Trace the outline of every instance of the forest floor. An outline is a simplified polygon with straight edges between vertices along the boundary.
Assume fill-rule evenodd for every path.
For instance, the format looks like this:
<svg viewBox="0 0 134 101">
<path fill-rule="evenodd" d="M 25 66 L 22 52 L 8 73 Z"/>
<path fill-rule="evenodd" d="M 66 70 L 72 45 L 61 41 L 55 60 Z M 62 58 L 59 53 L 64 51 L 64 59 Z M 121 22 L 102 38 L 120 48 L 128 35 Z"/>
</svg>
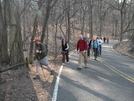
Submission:
<svg viewBox="0 0 134 101">
<path fill-rule="evenodd" d="M 29 68 L 23 66 L 18 68 L 19 69 L 14 70 L 10 70 L 6 72 L 2 73 L 2 80 L 0 83 L 0 101 L 51 101 L 53 88 L 56 77 L 52 75 L 50 75 L 50 72 L 45 69 L 40 69 L 40 80 L 33 80 L 33 78 L 35 75 L 35 69 L 34 65 L 29 65 Z M 128 43 L 129 42 L 125 42 L 125 43 L 115 45 L 114 48 L 116 51 L 122 54 L 131 58 L 134 58 L 134 54 L 132 54 L 128 51 L 130 50 Z M 61 55 L 60 55 L 57 57 L 58 58 L 53 60 L 51 56 L 49 59 L 50 64 L 54 67 L 56 73 L 58 73 L 59 70 L 61 65 Z"/>
</svg>

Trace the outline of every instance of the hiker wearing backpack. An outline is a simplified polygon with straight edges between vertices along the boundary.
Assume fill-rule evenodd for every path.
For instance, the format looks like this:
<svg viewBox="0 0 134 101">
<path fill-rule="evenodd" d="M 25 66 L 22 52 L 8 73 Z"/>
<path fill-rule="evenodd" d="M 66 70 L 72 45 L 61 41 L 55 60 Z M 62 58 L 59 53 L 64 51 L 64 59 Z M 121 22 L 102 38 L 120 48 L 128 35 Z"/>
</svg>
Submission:
<svg viewBox="0 0 134 101">
<path fill-rule="evenodd" d="M 99 44 L 98 44 L 97 40 L 93 40 L 93 48 L 95 60 L 97 59 L 98 51 Z"/>
<path fill-rule="evenodd" d="M 39 38 L 35 38 L 33 41 L 35 44 L 35 60 L 36 72 L 36 76 L 32 79 L 39 79 L 40 78 L 39 74 L 39 70 L 42 65 L 45 65 L 49 70 L 51 72 L 50 75 L 53 75 L 54 73 L 54 69 L 50 66 L 48 62 L 47 51 L 47 46 L 46 48 L 45 44 L 41 43 Z"/>
<path fill-rule="evenodd" d="M 83 36 L 83 40 L 85 40 L 87 44 L 87 50 L 86 48 L 87 52 L 87 56 L 88 54 L 88 48 L 89 42 L 86 36 Z"/>
<path fill-rule="evenodd" d="M 62 42 L 61 46 L 62 44 L 62 53 L 61 51 L 62 55 L 62 65 L 65 65 L 65 59 L 66 57 L 66 62 L 69 63 L 69 45 L 67 41 L 66 42 L 65 38 L 62 38 L 61 44 Z"/>
<path fill-rule="evenodd" d="M 84 58 L 84 64 L 86 69 L 87 67 L 87 43 L 84 39 L 83 41 L 83 36 L 81 35 L 80 34 L 79 39 L 77 43 L 77 53 L 79 53 L 79 58 L 78 63 L 79 67 L 76 69 L 81 70 L 82 68 L 82 58 Z"/>
</svg>

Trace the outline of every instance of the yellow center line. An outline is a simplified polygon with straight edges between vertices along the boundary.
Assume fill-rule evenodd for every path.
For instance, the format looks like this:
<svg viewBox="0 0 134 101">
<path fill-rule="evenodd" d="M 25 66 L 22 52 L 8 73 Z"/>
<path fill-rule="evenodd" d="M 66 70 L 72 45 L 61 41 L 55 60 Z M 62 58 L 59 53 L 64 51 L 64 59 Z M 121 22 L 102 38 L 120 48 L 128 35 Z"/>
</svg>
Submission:
<svg viewBox="0 0 134 101">
<path fill-rule="evenodd" d="M 103 64 L 111 70 L 119 75 L 129 81 L 133 83 L 134 83 L 134 78 L 130 76 L 119 70 L 107 63 L 103 60 L 100 58 L 98 58 L 99 62 L 103 63 Z"/>
</svg>

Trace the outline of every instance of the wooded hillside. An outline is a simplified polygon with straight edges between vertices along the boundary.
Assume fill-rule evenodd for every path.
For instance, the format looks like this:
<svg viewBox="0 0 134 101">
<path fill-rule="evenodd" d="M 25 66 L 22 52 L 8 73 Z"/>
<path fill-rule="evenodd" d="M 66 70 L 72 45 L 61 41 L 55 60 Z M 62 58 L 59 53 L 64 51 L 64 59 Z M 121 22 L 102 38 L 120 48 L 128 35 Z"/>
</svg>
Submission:
<svg viewBox="0 0 134 101">
<path fill-rule="evenodd" d="M 134 41 L 133 35 L 134 37 L 133 32 L 134 28 L 133 27 L 134 17 L 133 8 L 134 10 L 133 0 L 94 0 L 40 0 L 34 1 L 36 0 L 17 0 L 19 1 L 11 0 L 4 0 L 0 2 L 0 24 L 1 22 L 0 29 L 0 48 L 1 46 L 0 53 L 0 64 L 8 64 L 13 65 L 25 61 L 25 57 L 28 57 L 30 62 L 32 62 L 33 46 L 33 41 L 34 37 L 39 37 L 42 42 L 49 44 L 49 47 L 54 57 L 57 57 L 57 53 L 59 53 L 60 48 L 58 44 L 61 38 L 64 37 L 68 40 L 69 44 L 71 41 L 71 39 L 76 40 L 78 35 L 81 34 L 88 37 L 92 38 L 99 37 L 112 37 L 122 41 L 123 37 L 127 38 Z M 75 29 L 79 29 L 80 30 L 79 34 Z M 134 49 L 134 47 L 132 47 L 132 52 Z"/>
<path fill-rule="evenodd" d="M 5 68 L 9 66 L 15 65 L 26 61 L 27 56 L 29 63 L 33 63 L 33 47 L 34 49 L 33 39 L 38 36 L 44 44 L 45 42 L 48 46 L 49 52 L 48 54 L 51 59 L 57 62 L 58 57 L 61 51 L 61 38 L 64 37 L 68 42 L 71 48 L 69 49 L 71 50 L 75 49 L 76 45 L 76 41 L 78 40 L 78 36 L 81 34 L 89 38 L 93 39 L 97 37 L 102 37 L 100 38 L 107 37 L 113 39 L 119 40 L 120 44 L 118 47 L 118 51 L 120 52 L 120 50 L 124 44 L 122 41 L 124 39 L 128 39 L 129 41 L 126 48 L 128 49 L 129 55 L 134 54 L 134 0 L 1 0 L 0 3 L 0 70 Z M 16 75 L 21 75 L 17 79 L 19 83 L 21 77 L 25 75 L 25 79 L 29 78 L 28 79 L 27 83 L 30 77 L 27 72 L 23 73 L 21 70 L 27 71 L 27 68 L 19 68 L 18 72 L 14 72 L 7 74 L 2 74 L 8 76 L 12 75 L 10 79 L 16 79 Z M 45 87 L 51 83 L 46 80 L 43 81 L 46 83 Z M 14 84 L 10 88 L 16 90 Z M 39 98 L 37 98 L 28 101 L 33 101 Z M 0 92 L 0 95 L 4 95 L 4 93 Z M 30 84 L 27 90 L 29 90 Z M 8 94 L 5 98 L 8 98 Z M 18 87 L 18 92 L 20 89 Z M 48 93 L 49 91 L 51 89 L 48 89 Z M 53 66 L 55 65 L 57 64 L 53 64 Z M 28 85 L 22 86 L 24 87 Z M 0 76 L 1 79 L 1 73 Z"/>
</svg>

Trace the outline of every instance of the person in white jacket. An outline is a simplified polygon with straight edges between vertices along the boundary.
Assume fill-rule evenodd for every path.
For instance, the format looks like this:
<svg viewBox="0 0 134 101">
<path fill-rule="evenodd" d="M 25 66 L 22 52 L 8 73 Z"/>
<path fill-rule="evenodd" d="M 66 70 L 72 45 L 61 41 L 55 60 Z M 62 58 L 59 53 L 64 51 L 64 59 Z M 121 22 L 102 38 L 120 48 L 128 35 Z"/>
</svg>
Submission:
<svg viewBox="0 0 134 101">
<path fill-rule="evenodd" d="M 102 51 L 102 42 L 103 44 L 102 38 L 98 38 L 100 39 L 97 39 L 98 45 L 99 43 L 98 51 L 98 55 L 101 55 Z"/>
</svg>

